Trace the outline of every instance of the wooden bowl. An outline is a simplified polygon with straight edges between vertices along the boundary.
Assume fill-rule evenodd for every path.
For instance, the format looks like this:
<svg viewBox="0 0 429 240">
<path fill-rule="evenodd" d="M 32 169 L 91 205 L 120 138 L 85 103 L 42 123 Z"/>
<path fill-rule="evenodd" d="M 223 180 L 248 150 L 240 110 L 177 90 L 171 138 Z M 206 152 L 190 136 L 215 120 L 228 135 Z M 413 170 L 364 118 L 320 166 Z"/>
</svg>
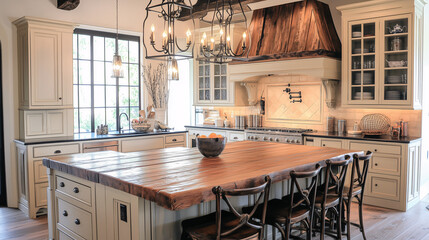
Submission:
<svg viewBox="0 0 429 240">
<path fill-rule="evenodd" d="M 196 139 L 197 147 L 201 154 L 205 156 L 206 157 L 216 157 L 220 155 L 224 149 L 226 142 L 226 137 L 218 138 L 201 138 L 197 137 Z"/>
<path fill-rule="evenodd" d="M 151 127 L 151 124 L 145 123 L 132 123 L 132 129 L 136 131 L 137 132 L 141 133 L 145 133 L 149 131 Z"/>
</svg>

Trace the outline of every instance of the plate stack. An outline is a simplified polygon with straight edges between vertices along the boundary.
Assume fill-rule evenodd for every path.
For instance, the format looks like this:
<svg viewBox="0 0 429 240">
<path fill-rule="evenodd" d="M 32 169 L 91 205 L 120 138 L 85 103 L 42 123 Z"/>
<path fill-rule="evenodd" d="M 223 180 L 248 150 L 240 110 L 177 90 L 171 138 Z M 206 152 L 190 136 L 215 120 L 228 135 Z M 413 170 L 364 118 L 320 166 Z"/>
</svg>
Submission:
<svg viewBox="0 0 429 240">
<path fill-rule="evenodd" d="M 361 99 L 361 95 L 362 96 L 362 100 L 374 100 L 374 97 L 372 92 L 363 92 L 363 97 L 361 93 L 362 92 L 355 92 L 354 95 L 354 99 Z"/>
<path fill-rule="evenodd" d="M 362 35 L 360 31 L 355 31 L 357 32 L 352 32 L 352 37 L 355 38 L 361 37 Z"/>
<path fill-rule="evenodd" d="M 385 92 L 385 98 L 388 100 L 401 100 L 401 92 L 397 90 L 390 90 Z"/>
<path fill-rule="evenodd" d="M 387 83 L 390 84 L 398 84 L 402 83 L 402 81 L 401 76 L 393 75 L 391 76 L 387 76 Z"/>
<path fill-rule="evenodd" d="M 363 77 L 363 84 L 366 85 L 373 84 L 373 76 L 371 72 L 364 72 Z"/>
</svg>

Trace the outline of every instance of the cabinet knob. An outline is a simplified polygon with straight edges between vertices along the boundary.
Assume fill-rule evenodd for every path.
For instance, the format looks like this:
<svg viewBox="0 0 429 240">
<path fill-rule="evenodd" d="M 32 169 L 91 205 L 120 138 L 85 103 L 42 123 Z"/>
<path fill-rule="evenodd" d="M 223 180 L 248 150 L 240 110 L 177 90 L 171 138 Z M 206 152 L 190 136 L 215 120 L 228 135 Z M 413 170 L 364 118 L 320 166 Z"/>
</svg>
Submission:
<svg viewBox="0 0 429 240">
<path fill-rule="evenodd" d="M 61 152 L 61 150 L 56 150 L 55 149 L 54 154 L 60 154 Z"/>
<path fill-rule="evenodd" d="M 66 186 L 65 185 L 64 182 L 60 182 L 59 186 L 62 187 Z"/>
<path fill-rule="evenodd" d="M 59 100 L 62 100 L 62 97 L 59 97 Z"/>
<path fill-rule="evenodd" d="M 378 163 L 373 164 L 376 166 L 378 166 Z"/>
<path fill-rule="evenodd" d="M 324 147 L 327 145 L 323 144 L 321 145 Z"/>
<path fill-rule="evenodd" d="M 74 187 L 73 190 L 74 193 L 79 193 L 79 189 L 76 187 Z"/>
<path fill-rule="evenodd" d="M 378 185 L 379 184 L 375 184 L 376 188 Z"/>
<path fill-rule="evenodd" d="M 377 149 L 374 149 L 374 152 L 377 152 Z"/>
<path fill-rule="evenodd" d="M 178 140 L 176 139 L 172 139 L 173 142 L 176 142 Z"/>
<path fill-rule="evenodd" d="M 68 213 L 65 209 L 63 212 L 63 216 L 67 217 L 68 215 Z"/>
<path fill-rule="evenodd" d="M 75 219 L 75 221 L 74 221 L 76 225 L 80 225 L 80 220 L 79 219 Z"/>
</svg>

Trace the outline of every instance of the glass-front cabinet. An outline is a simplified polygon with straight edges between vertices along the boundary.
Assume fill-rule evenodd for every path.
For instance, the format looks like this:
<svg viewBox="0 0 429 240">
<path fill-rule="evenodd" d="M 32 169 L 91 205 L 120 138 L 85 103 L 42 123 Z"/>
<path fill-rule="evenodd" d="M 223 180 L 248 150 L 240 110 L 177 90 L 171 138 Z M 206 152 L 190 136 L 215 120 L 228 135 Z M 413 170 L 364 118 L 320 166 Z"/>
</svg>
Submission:
<svg viewBox="0 0 429 240">
<path fill-rule="evenodd" d="M 393 0 L 381 3 L 374 1 L 337 7 L 342 13 L 343 33 L 342 90 L 342 105 L 346 107 L 367 108 L 389 108 L 412 109 L 421 109 L 422 91 L 422 77 L 423 67 L 422 63 L 423 21 L 422 9 L 419 0 Z"/>
<path fill-rule="evenodd" d="M 197 92 L 197 99 L 195 99 L 196 104 L 220 104 L 228 102 L 228 93 L 227 68 L 227 64 L 210 63 L 203 61 L 198 61 L 198 67 L 196 88 Z"/>
<path fill-rule="evenodd" d="M 409 24 L 409 17 L 406 16 L 391 18 L 382 18 L 370 21 L 364 21 L 350 22 L 349 27 L 349 65 L 348 67 L 349 75 L 348 79 L 349 83 L 348 95 L 350 104 L 378 104 L 409 105 L 409 89 L 408 78 L 410 69 L 408 64 L 410 43 L 408 34 Z"/>
</svg>

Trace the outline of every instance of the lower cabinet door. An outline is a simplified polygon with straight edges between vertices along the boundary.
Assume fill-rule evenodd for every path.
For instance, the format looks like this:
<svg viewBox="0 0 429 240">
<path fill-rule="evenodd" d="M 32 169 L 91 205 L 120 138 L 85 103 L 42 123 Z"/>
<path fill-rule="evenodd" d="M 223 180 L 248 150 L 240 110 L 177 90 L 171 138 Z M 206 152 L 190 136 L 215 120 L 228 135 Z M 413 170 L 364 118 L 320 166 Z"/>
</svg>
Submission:
<svg viewBox="0 0 429 240">
<path fill-rule="evenodd" d="M 36 207 L 40 207 L 47 206 L 47 192 L 48 182 L 43 183 L 35 184 L 35 195 Z"/>
<path fill-rule="evenodd" d="M 342 149 L 342 140 L 328 140 L 322 139 L 321 142 L 321 146 L 324 147 L 338 148 Z"/>
<path fill-rule="evenodd" d="M 366 183 L 365 194 L 372 197 L 382 198 L 382 199 L 398 201 L 400 200 L 400 176 L 393 176 L 380 174 L 376 174 L 368 173 L 367 179 Z"/>
<path fill-rule="evenodd" d="M 58 231 L 58 234 L 59 240 L 74 240 L 73 238 L 61 231 Z"/>
</svg>

